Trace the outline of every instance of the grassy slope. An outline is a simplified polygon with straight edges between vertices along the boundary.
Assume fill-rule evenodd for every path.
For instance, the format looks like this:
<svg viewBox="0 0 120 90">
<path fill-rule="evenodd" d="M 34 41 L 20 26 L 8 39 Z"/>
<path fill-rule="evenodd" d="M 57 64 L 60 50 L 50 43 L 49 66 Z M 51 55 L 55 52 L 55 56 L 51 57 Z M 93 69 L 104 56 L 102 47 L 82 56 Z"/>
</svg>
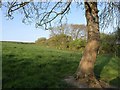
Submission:
<svg viewBox="0 0 120 90">
<path fill-rule="evenodd" d="M 44 87 L 42 88 L 49 87 L 47 88 L 53 87 L 55 88 L 70 87 L 70 86 L 66 84 L 63 80 L 66 76 L 73 75 L 75 72 L 79 63 L 79 61 L 82 55 L 80 54 L 82 53 L 68 51 L 64 51 L 53 49 L 46 48 L 41 46 L 39 46 L 32 44 L 25 44 L 9 43 L 5 42 L 1 45 L 3 45 L 2 59 L 3 67 L 3 88 L 9 88 L 13 87 L 17 88 L 22 87 L 37 88 Z M 113 55 L 99 55 L 97 60 L 95 68 L 95 72 L 100 79 L 104 80 L 110 83 L 110 84 L 117 85 L 118 79 L 120 80 L 118 77 L 118 59 L 120 58 L 115 58 L 111 56 Z"/>
</svg>

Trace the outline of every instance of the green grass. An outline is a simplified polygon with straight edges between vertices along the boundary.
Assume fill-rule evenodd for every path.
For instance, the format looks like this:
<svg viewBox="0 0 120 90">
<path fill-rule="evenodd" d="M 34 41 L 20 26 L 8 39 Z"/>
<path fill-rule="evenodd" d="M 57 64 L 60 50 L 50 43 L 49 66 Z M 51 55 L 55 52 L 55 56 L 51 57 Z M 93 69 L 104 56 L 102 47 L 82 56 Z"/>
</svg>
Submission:
<svg viewBox="0 0 120 90">
<path fill-rule="evenodd" d="M 3 42 L 2 47 L 2 66 L 3 64 L 2 71 L 2 82 L 3 88 L 58 88 L 71 87 L 70 85 L 66 84 L 63 80 L 65 77 L 73 75 L 75 72 L 79 63 L 80 57 L 81 59 L 82 54 L 78 52 L 69 51 L 65 51 L 49 48 L 44 47 L 33 44 L 23 44 L 17 43 Z M 120 59 L 116 57 L 116 58 L 111 55 L 99 55 L 95 66 L 95 72 L 99 78 L 107 82 L 108 82 L 113 85 L 117 85 L 119 79 L 118 72 L 118 59 Z"/>
<path fill-rule="evenodd" d="M 120 72 L 119 74 L 120 66 L 119 68 L 120 64 L 119 62 L 120 58 L 116 57 L 114 57 L 114 55 L 109 54 L 107 55 L 99 55 L 97 59 L 97 61 L 95 67 L 95 74 L 97 74 L 101 80 L 102 80 L 109 83 L 110 85 L 117 86 L 117 87 L 120 86 Z"/>
</svg>

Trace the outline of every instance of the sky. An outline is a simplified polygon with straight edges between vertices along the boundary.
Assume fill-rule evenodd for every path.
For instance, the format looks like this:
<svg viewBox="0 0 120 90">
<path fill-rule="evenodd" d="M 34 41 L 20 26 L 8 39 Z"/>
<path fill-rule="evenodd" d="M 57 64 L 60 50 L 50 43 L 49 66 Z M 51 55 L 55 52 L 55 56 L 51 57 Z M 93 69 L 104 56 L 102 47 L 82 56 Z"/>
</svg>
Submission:
<svg viewBox="0 0 120 90">
<path fill-rule="evenodd" d="M 2 28 L 0 28 L 0 32 L 2 32 L 0 36 L 2 36 L 2 38 L 0 38 L 0 41 L 13 41 L 28 42 L 36 42 L 34 41 L 41 37 L 44 37 L 49 38 L 49 36 L 50 32 L 48 30 L 44 30 L 39 28 L 35 28 L 34 23 L 30 25 L 24 25 L 26 24 L 22 23 L 22 19 L 21 14 L 16 14 L 14 15 L 14 19 L 12 20 L 7 20 L 7 18 L 5 16 L 4 12 L 0 10 L 0 16 L 1 14 L 0 20 L 3 22 L 0 22 L 0 24 Z M 68 24 L 86 24 L 86 19 L 84 14 L 84 10 L 76 8 L 74 4 L 71 7 L 71 9 L 70 13 L 67 15 L 68 21 L 67 20 Z"/>
<path fill-rule="evenodd" d="M 2 20 L 2 41 L 16 41 L 29 42 L 33 42 L 39 38 L 42 37 L 50 38 L 49 37 L 50 32 L 47 30 L 48 31 L 44 30 L 43 30 L 39 28 L 35 28 L 34 24 L 28 25 L 24 25 L 26 24 L 22 23 L 22 16 L 21 18 L 20 14 L 16 14 L 14 15 L 14 19 L 12 20 L 7 20 L 7 18 L 6 18 L 4 13 L 2 10 L 2 17 L 0 17 L 0 20 Z M 83 10 L 79 9 L 79 10 L 75 7 L 74 6 L 74 5 L 71 6 L 71 9 L 70 13 L 66 16 L 68 17 L 68 21 L 66 21 L 70 24 L 85 24 L 86 22 Z"/>
</svg>

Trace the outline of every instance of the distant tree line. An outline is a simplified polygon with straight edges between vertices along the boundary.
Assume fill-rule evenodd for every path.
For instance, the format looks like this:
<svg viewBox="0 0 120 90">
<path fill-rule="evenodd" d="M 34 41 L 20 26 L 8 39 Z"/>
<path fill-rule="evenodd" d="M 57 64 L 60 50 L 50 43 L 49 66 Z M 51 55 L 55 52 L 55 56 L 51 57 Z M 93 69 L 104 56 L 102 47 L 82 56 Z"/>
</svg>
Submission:
<svg viewBox="0 0 120 90">
<path fill-rule="evenodd" d="M 72 24 L 68 25 L 64 24 L 61 28 L 60 26 L 50 28 L 50 38 L 48 39 L 44 38 L 44 37 L 40 38 L 34 42 L 39 45 L 43 45 L 48 47 L 52 47 L 57 49 L 61 49 L 74 50 L 83 51 L 87 42 L 87 33 L 85 25 L 77 25 L 79 24 L 74 25 Z M 120 46 L 120 45 L 117 45 L 118 42 L 120 42 L 120 30 L 118 27 L 118 30 L 112 33 L 107 34 L 103 33 L 100 34 L 101 40 L 100 38 L 101 44 L 99 51 L 99 54 L 108 53 L 118 53 L 118 49 Z"/>
<path fill-rule="evenodd" d="M 63 26 L 58 26 L 52 27 L 48 30 L 50 30 L 50 38 L 48 39 L 44 38 L 40 38 L 36 41 L 36 45 L 37 44 L 45 45 L 50 47 L 54 47 L 58 49 L 62 49 L 73 50 L 79 50 L 83 51 L 84 48 L 87 40 L 87 35 L 86 26 L 82 24 L 83 25 L 73 24 L 69 24 L 71 25 L 65 24 L 61 25 Z"/>
</svg>

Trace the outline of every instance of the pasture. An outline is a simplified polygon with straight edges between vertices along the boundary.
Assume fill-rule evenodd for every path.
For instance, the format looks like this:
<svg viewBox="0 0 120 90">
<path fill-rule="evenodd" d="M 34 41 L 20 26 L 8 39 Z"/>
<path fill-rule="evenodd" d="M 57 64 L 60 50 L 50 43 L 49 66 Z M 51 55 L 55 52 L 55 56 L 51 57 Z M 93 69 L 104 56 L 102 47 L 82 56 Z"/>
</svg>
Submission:
<svg viewBox="0 0 120 90">
<path fill-rule="evenodd" d="M 46 47 L 34 44 L 29 44 L 10 42 L 3 42 L 2 45 L 2 87 L 5 88 L 65 88 L 74 87 L 65 83 L 64 80 L 65 77 L 74 75 L 75 72 L 79 63 L 81 56 L 82 58 L 82 53 L 77 51 L 58 50 L 56 49 Z M 120 58 L 113 56 L 115 55 L 109 54 L 101 54 L 103 55 L 98 55 L 97 61 L 95 65 L 95 73 L 97 78 L 103 80 L 111 85 L 116 86 L 120 86 L 120 85 L 117 85 L 120 83 L 120 79 L 118 71 L 120 65 L 117 64 L 119 64 L 119 60 Z"/>
</svg>

